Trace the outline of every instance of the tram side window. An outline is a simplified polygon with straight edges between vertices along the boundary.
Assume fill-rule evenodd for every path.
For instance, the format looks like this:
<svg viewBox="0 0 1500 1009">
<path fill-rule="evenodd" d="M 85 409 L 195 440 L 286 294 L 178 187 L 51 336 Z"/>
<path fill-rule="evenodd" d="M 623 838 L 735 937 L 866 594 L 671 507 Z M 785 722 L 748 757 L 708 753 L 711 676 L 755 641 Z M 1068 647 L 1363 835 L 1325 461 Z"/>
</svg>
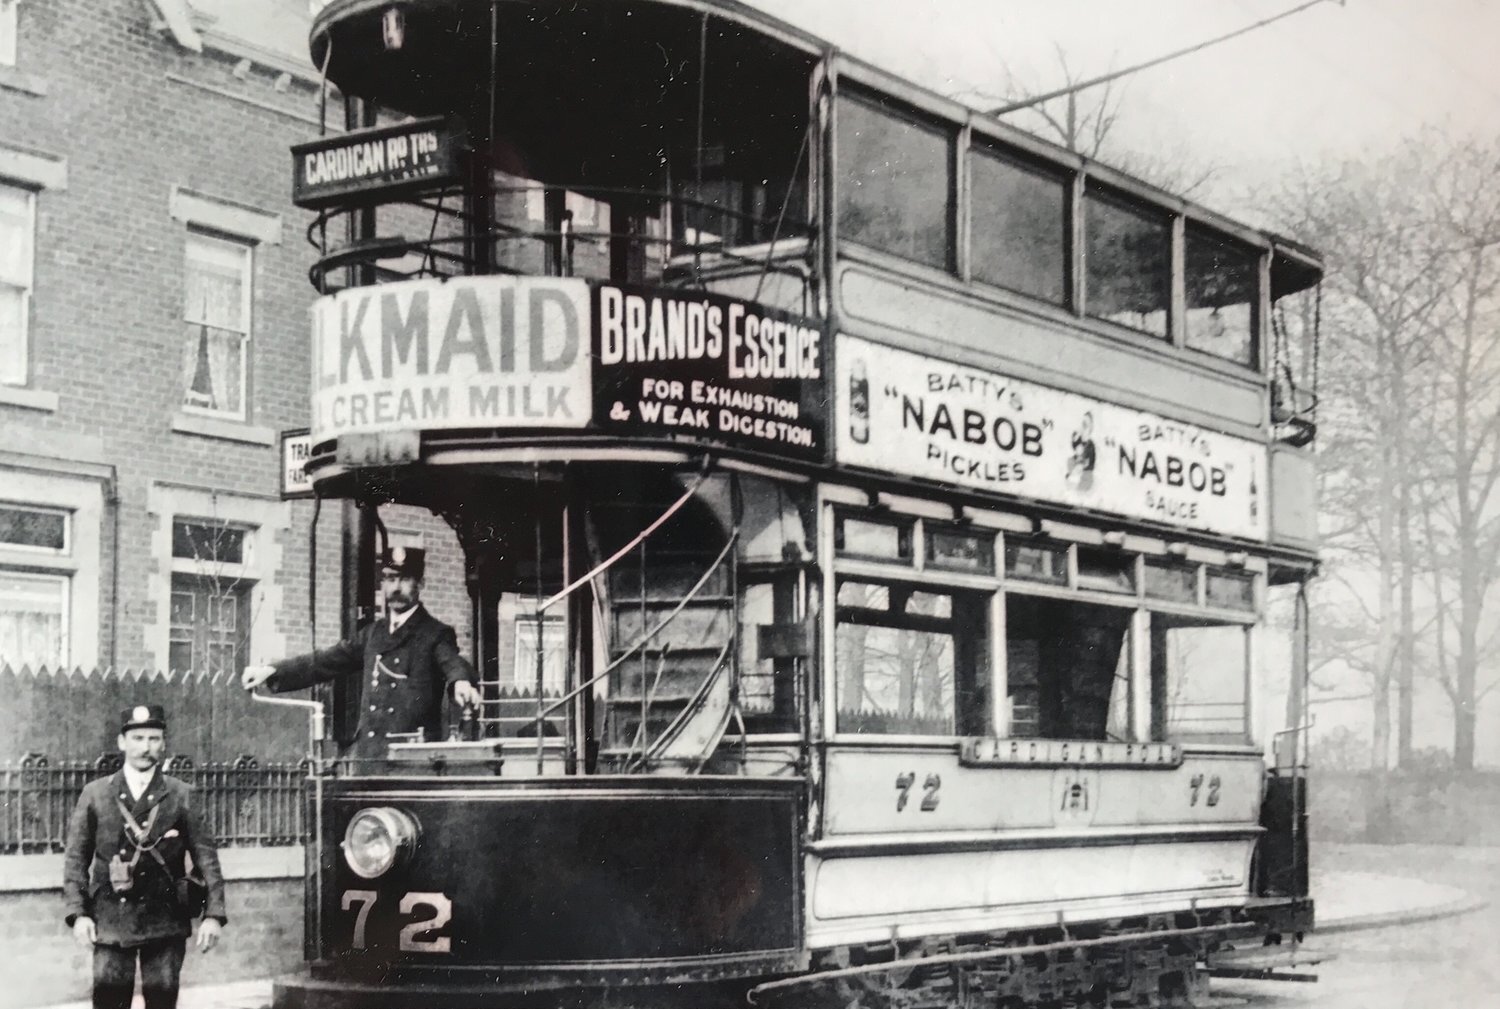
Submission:
<svg viewBox="0 0 1500 1009">
<path fill-rule="evenodd" d="M 836 662 L 839 731 L 866 734 L 909 735 L 977 735 L 989 732 L 986 657 L 987 624 L 983 594 L 951 592 L 897 583 L 877 583 L 845 579 L 839 583 L 837 599 Z"/>
<path fill-rule="evenodd" d="M 951 269 L 954 231 L 954 161 L 952 135 L 947 131 L 880 107 L 871 102 L 844 95 L 838 100 L 838 224 L 842 238 L 944 270 Z"/>
<path fill-rule="evenodd" d="M 1243 743 L 1247 738 L 1248 698 L 1249 630 L 1245 625 L 1221 623 L 1157 613 L 1151 616 L 1152 739 L 1231 743 Z"/>
<path fill-rule="evenodd" d="M 978 280 L 1063 306 L 1068 303 L 1068 253 L 1067 234 L 1068 183 L 1064 177 L 1035 168 L 986 149 L 976 147 L 969 160 L 972 215 L 971 238 L 971 273 Z"/>
<path fill-rule="evenodd" d="M 1010 737 L 1102 741 L 1131 739 L 1129 609 L 1010 594 L 1007 599 L 1007 677 Z"/>
<path fill-rule="evenodd" d="M 1185 346 L 1231 361 L 1252 367 L 1257 364 L 1257 349 L 1254 337 L 1252 305 L 1257 301 L 1259 252 L 1209 230 L 1189 224 L 1185 232 L 1185 289 L 1186 297 Z"/>
<path fill-rule="evenodd" d="M 1127 201 L 1090 190 L 1085 195 L 1085 302 L 1089 316 L 1114 322 L 1159 337 L 1167 338 L 1171 283 L 1171 222 L 1165 214 L 1154 214 Z"/>
</svg>

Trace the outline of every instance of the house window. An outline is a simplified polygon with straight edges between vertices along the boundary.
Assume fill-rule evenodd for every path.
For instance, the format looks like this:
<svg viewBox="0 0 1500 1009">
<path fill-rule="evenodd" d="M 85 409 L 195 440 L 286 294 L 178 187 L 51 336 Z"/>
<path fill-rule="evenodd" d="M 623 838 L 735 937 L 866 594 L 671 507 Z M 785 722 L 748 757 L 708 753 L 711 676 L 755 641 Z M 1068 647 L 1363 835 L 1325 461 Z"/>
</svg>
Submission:
<svg viewBox="0 0 1500 1009">
<path fill-rule="evenodd" d="M 234 419 L 246 419 L 251 290 L 251 247 L 240 242 L 192 232 L 187 235 L 185 266 L 185 331 L 182 357 L 183 405 L 186 410 Z"/>
<path fill-rule="evenodd" d="M 0 663 L 19 666 L 58 668 L 68 664 L 68 625 L 69 579 L 64 576 L 5 570 L 0 570 Z"/>
<path fill-rule="evenodd" d="M 69 513 L 64 510 L 6 503 L 0 502 L 0 546 L 13 549 L 63 555 L 69 551 Z"/>
<path fill-rule="evenodd" d="M 25 385 L 28 378 L 28 326 L 33 267 L 34 197 L 30 190 L 0 184 L 0 384 Z"/>
<path fill-rule="evenodd" d="M 237 674 L 244 668 L 250 627 L 249 613 L 250 583 L 242 579 L 174 572 L 171 583 L 169 642 L 169 666 L 174 671 L 216 675 Z"/>
<path fill-rule="evenodd" d="M 251 623 L 250 598 L 254 580 L 243 576 L 252 530 L 217 520 L 175 519 L 172 525 L 172 553 L 175 569 L 171 579 L 168 662 L 172 670 L 214 674 L 237 673 L 245 666 Z"/>
<path fill-rule="evenodd" d="M 175 558 L 215 563 L 243 564 L 247 530 L 211 521 L 201 522 L 181 520 L 174 522 L 172 551 Z"/>
<path fill-rule="evenodd" d="M 566 625 L 562 617 L 544 616 L 539 619 L 534 613 L 517 614 L 514 624 L 515 645 L 512 687 L 524 694 L 535 695 L 538 659 L 540 653 L 543 695 L 549 697 L 562 695 L 567 660 Z"/>
<path fill-rule="evenodd" d="M 0 665 L 58 668 L 67 664 L 69 627 L 68 612 L 70 581 L 68 574 L 0 568 Z M 28 554 L 37 558 L 37 563 L 48 563 L 44 558 L 65 556 L 71 551 L 69 511 L 61 509 L 0 502 L 0 547 L 22 565 L 29 566 Z"/>
</svg>

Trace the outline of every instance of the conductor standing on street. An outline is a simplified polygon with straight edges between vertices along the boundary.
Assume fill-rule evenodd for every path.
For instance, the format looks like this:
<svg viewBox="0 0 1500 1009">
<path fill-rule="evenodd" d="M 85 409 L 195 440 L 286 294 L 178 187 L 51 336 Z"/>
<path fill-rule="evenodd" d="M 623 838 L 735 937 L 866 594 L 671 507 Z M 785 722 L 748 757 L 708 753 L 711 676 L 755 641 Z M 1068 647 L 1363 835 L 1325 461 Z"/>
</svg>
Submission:
<svg viewBox="0 0 1500 1009">
<path fill-rule="evenodd" d="M 65 920 L 79 943 L 93 948 L 93 1006 L 97 1009 L 126 1009 L 132 1002 L 138 960 L 146 1009 L 175 1009 L 186 940 L 192 933 L 192 918 L 202 913 L 196 944 L 203 953 L 213 949 L 226 922 L 224 885 L 213 837 L 202 824 L 190 785 L 159 771 L 165 745 L 166 718 L 160 705 L 138 705 L 123 711 L 118 744 L 125 758 L 120 772 L 86 785 L 69 820 L 64 865 Z M 186 859 L 190 854 L 197 880 L 190 880 Z"/>
<path fill-rule="evenodd" d="M 350 638 L 327 649 L 265 665 L 247 666 L 241 679 L 248 691 L 263 683 L 280 693 L 347 676 L 362 674 L 366 678 L 357 737 L 343 755 L 355 758 L 382 758 L 387 754 L 387 735 L 421 732 L 428 741 L 440 739 L 444 699 L 450 695 L 461 706 L 477 706 L 480 700 L 471 665 L 458 651 L 454 630 L 431 615 L 420 603 L 426 557 L 421 549 L 396 547 L 386 552 L 381 568 L 381 585 L 387 608 L 387 618 L 367 625 Z"/>
</svg>

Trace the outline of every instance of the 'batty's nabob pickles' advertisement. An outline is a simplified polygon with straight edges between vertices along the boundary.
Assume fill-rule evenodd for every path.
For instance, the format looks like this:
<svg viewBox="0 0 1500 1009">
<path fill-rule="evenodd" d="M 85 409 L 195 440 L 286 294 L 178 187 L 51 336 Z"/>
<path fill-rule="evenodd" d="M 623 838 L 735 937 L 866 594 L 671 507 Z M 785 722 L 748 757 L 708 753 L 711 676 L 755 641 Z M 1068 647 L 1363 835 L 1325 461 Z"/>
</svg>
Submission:
<svg viewBox="0 0 1500 1009">
<path fill-rule="evenodd" d="M 979 489 L 1228 535 L 1264 540 L 1268 531 L 1264 495 L 1267 482 L 1267 451 L 1264 445 L 1004 375 L 946 362 L 841 334 L 837 346 L 836 455 L 838 463 Z"/>
</svg>

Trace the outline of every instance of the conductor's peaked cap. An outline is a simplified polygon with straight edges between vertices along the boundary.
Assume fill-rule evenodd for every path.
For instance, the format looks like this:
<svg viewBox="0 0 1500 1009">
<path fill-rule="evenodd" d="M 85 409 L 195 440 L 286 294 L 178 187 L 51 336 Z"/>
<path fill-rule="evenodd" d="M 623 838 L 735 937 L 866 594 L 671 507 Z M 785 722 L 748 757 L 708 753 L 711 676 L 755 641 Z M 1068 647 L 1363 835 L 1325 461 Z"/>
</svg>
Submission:
<svg viewBox="0 0 1500 1009">
<path fill-rule="evenodd" d="M 164 709 L 161 705 L 137 705 L 122 710 L 120 723 L 121 727 L 120 731 L 122 735 L 133 729 L 155 728 L 165 731 L 166 727 Z"/>
<path fill-rule="evenodd" d="M 389 549 L 382 558 L 381 573 L 420 579 L 424 577 L 425 563 L 425 550 L 418 548 L 397 546 Z"/>
</svg>

